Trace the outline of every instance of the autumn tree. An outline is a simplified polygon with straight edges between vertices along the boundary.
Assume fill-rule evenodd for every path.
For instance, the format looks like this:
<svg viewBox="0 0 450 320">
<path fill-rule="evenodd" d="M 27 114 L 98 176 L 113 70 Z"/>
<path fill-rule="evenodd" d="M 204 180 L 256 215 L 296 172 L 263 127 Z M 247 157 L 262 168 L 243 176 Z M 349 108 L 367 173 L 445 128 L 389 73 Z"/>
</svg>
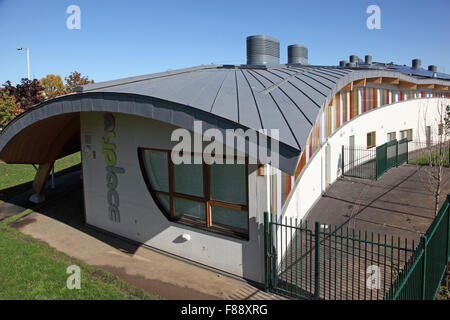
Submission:
<svg viewBox="0 0 450 320">
<path fill-rule="evenodd" d="M 94 83 L 94 81 L 93 80 L 89 80 L 87 76 L 82 76 L 79 72 L 75 71 L 65 78 L 66 84 L 66 89 L 68 93 L 73 92 L 74 92 L 76 87 L 92 83 Z"/>
<path fill-rule="evenodd" d="M 40 83 L 44 90 L 45 97 L 48 99 L 51 99 L 64 94 L 66 93 L 66 87 L 63 82 L 61 76 L 52 74 L 50 74 L 40 80 Z"/>
<path fill-rule="evenodd" d="M 0 97 L 0 130 L 4 128 L 17 114 L 20 109 L 20 106 L 16 103 L 15 98 L 10 95 L 8 91 L 4 91 Z"/>
<path fill-rule="evenodd" d="M 3 85 L 6 91 L 9 91 L 9 94 L 14 97 L 17 103 L 20 103 L 21 107 L 25 110 L 31 108 L 31 107 L 44 101 L 45 99 L 43 95 L 44 88 L 42 87 L 40 83 L 37 79 L 29 80 L 26 78 L 22 78 L 21 82 L 15 86 L 12 85 L 10 81 L 8 81 Z"/>
</svg>

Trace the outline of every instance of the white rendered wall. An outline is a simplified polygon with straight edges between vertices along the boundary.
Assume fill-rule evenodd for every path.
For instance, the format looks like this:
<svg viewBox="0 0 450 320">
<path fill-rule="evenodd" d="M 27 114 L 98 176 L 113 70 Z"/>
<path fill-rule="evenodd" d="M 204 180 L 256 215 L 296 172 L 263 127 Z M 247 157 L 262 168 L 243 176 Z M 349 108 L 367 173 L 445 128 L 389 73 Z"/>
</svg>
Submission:
<svg viewBox="0 0 450 320">
<path fill-rule="evenodd" d="M 125 174 L 118 174 L 118 191 L 120 202 L 119 206 L 121 219 L 120 223 L 112 222 L 108 217 L 107 195 L 105 161 L 102 152 L 101 140 L 104 134 L 103 112 L 81 113 L 82 150 L 84 150 L 84 135 L 92 135 L 92 148 L 96 153 L 96 160 L 83 154 L 83 170 L 86 216 L 88 224 L 167 252 L 259 283 L 264 283 L 264 243 L 263 212 L 267 210 L 267 177 L 257 176 L 256 166 L 249 166 L 249 199 L 250 237 L 248 241 L 217 234 L 168 221 L 155 204 L 142 177 L 137 151 L 137 147 L 166 149 L 170 150 L 177 143 L 170 141 L 171 133 L 176 127 L 160 122 L 133 116 L 115 113 L 116 129 L 116 137 L 112 139 L 116 146 L 117 166 L 125 169 Z M 191 241 L 181 241 L 181 235 L 186 233 L 191 235 Z"/>
<path fill-rule="evenodd" d="M 438 106 L 442 103 L 446 105 L 450 104 L 450 99 L 442 98 L 419 99 L 400 102 L 374 109 L 359 116 L 346 123 L 327 139 L 308 162 L 298 178 L 284 206 L 280 219 L 284 221 L 291 218 L 304 219 L 312 207 L 326 190 L 328 186 L 325 179 L 325 149 L 329 144 L 331 155 L 331 168 L 330 183 L 334 182 L 341 174 L 341 161 L 342 145 L 349 146 L 349 136 L 354 135 L 355 139 L 355 146 L 366 147 L 367 132 L 376 131 L 376 146 L 382 145 L 387 142 L 387 133 L 395 131 L 398 141 L 400 137 L 400 130 L 413 129 L 413 140 L 408 146 L 410 151 L 416 147 L 415 142 L 425 143 L 425 126 L 431 126 L 432 136 L 437 134 L 438 126 L 440 122 L 441 112 Z M 281 247 L 281 238 L 277 242 Z M 286 248 L 283 246 L 283 255 Z M 320 223 L 327 223 L 325 220 Z"/>
</svg>

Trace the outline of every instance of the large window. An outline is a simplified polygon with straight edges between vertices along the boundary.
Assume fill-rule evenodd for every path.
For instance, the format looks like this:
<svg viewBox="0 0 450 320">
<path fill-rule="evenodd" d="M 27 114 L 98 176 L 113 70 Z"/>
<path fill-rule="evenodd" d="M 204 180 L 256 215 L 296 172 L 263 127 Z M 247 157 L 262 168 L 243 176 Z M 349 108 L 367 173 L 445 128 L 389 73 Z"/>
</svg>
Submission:
<svg viewBox="0 0 450 320">
<path fill-rule="evenodd" d="M 164 214 L 171 220 L 207 229 L 213 231 L 235 235 L 241 237 L 248 238 L 249 219 L 248 214 L 248 171 L 247 158 L 244 164 L 240 164 L 236 161 L 232 164 L 219 164 L 208 165 L 203 162 L 201 156 L 192 154 L 190 164 L 174 164 L 171 159 L 171 152 L 167 150 L 148 149 L 138 148 L 141 167 L 145 180 L 153 197 Z"/>
</svg>

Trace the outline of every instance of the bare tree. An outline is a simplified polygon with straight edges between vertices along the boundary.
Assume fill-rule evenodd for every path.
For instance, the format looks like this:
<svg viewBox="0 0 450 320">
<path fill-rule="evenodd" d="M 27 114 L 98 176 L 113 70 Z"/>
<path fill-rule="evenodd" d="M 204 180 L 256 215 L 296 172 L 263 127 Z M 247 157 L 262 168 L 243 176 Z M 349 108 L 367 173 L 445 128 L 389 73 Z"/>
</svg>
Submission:
<svg viewBox="0 0 450 320">
<path fill-rule="evenodd" d="M 437 103 L 438 115 L 436 119 L 432 123 L 435 125 L 427 126 L 426 124 L 427 110 L 423 114 L 423 123 L 425 127 L 425 133 L 426 141 L 424 145 L 420 140 L 420 134 L 419 137 L 419 147 L 421 150 L 419 154 L 426 164 L 425 171 L 428 177 L 428 190 L 433 193 L 434 201 L 434 214 L 437 215 L 439 211 L 439 204 L 441 192 L 443 173 L 443 169 L 450 156 L 450 143 L 449 139 L 450 133 L 450 122 L 449 118 L 450 114 L 450 107 L 446 105 L 442 99 L 439 99 Z"/>
</svg>

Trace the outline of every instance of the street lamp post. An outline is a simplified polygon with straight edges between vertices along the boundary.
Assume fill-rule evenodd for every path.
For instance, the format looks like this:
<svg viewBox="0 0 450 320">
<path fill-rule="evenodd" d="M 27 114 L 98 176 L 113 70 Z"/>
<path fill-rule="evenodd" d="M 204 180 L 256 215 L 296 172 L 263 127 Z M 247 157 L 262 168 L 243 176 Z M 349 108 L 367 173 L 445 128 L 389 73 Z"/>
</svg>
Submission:
<svg viewBox="0 0 450 320">
<path fill-rule="evenodd" d="M 29 48 L 25 48 L 26 50 L 27 54 L 27 68 L 28 76 L 28 80 L 31 80 L 30 75 L 30 69 L 29 54 Z M 17 50 L 22 51 L 24 48 L 18 48 Z"/>
</svg>

